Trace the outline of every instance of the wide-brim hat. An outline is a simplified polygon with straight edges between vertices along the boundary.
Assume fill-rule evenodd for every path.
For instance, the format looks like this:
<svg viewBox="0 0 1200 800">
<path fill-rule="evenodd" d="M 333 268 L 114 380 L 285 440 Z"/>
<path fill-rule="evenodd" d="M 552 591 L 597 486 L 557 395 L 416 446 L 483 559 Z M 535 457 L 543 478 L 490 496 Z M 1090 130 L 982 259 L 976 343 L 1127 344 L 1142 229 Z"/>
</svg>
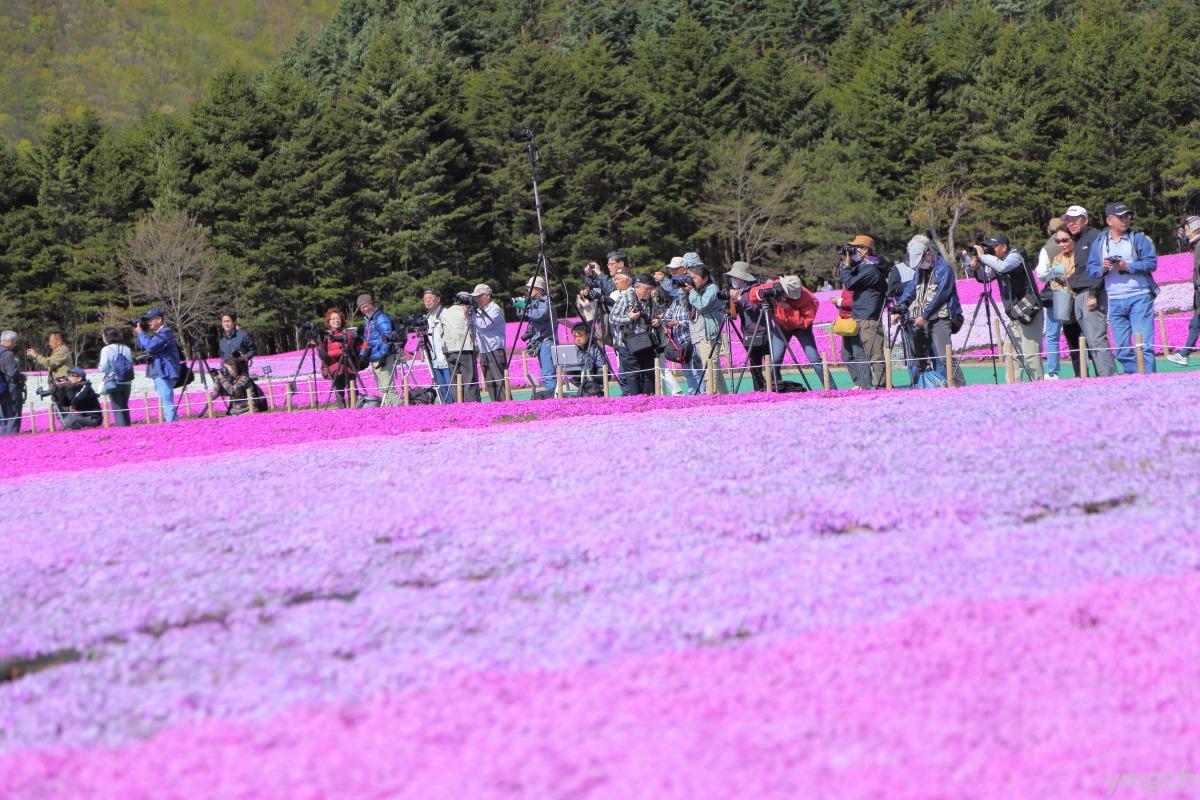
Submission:
<svg viewBox="0 0 1200 800">
<path fill-rule="evenodd" d="M 698 254 L 694 252 L 687 252 L 682 258 L 682 265 L 686 268 L 690 269 L 704 266 L 704 265 Z"/>
<path fill-rule="evenodd" d="M 526 289 L 535 288 L 545 292 L 546 290 L 546 285 L 544 279 L 540 276 L 536 276 L 536 277 L 529 279 L 526 284 Z"/>
<path fill-rule="evenodd" d="M 485 294 L 492 295 L 492 290 L 490 286 L 486 284 L 477 284 L 471 294 L 474 298 Z"/>
<path fill-rule="evenodd" d="M 864 246 L 873 250 L 875 246 L 875 243 L 872 237 L 864 235 L 858 235 L 847 243 L 851 246 Z"/>
<path fill-rule="evenodd" d="M 748 282 L 753 282 L 757 279 L 750 270 L 750 266 L 747 262 L 741 261 L 735 261 L 727 273 L 727 277 L 739 279 Z"/>
<path fill-rule="evenodd" d="M 804 286 L 799 276 L 782 276 L 779 280 L 780 285 L 784 289 L 786 296 L 790 299 L 800 299 L 804 293 Z"/>
</svg>

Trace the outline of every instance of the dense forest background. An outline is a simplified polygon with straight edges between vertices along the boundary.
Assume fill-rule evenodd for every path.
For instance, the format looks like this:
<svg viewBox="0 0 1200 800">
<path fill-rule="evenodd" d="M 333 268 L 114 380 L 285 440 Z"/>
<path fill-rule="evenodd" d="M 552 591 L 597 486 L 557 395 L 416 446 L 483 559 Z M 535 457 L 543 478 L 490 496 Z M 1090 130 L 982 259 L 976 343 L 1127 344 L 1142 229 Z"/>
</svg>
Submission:
<svg viewBox="0 0 1200 800">
<path fill-rule="evenodd" d="M 1074 202 L 1089 207 L 1097 224 L 1105 201 L 1123 199 L 1165 252 L 1180 216 L 1200 205 L 1200 20 L 1194 0 L 652 0 L 504 3 L 493 0 L 344 0 L 327 23 L 260 70 L 215 44 L 232 59 L 196 82 L 200 96 L 186 105 L 109 71 L 101 89 L 58 100 L 65 113 L 0 152 L 0 321 L 32 337 L 60 328 L 79 353 L 95 352 L 99 327 L 159 302 L 138 271 L 153 235 L 191 225 L 208 247 L 195 274 L 176 276 L 191 288 L 212 286 L 187 325 L 195 336 L 210 310 L 229 305 L 272 350 L 295 347 L 295 326 L 370 290 L 393 314 L 413 311 L 425 284 L 459 290 L 487 280 L 502 294 L 517 290 L 537 254 L 528 152 L 509 133 L 527 124 L 534 130 L 549 261 L 576 286 L 580 265 L 618 247 L 648 268 L 693 248 L 721 270 L 740 257 L 770 273 L 801 272 L 811 283 L 831 273 L 832 245 L 859 231 L 876 236 L 884 255 L 896 256 L 912 233 L 933 231 L 948 249 L 984 231 L 1002 231 L 1033 248 L 1042 245 L 1046 221 Z M 6 88 L 36 79 L 36 62 L 3 52 Z M 145 44 L 139 36 L 112 39 L 110 58 L 119 65 Z M 42 6 L 126 9 L 169 5 L 98 0 Z M 287 16 L 296 4 L 256 3 L 254 20 Z M 136 58 L 171 70 L 180 57 L 148 48 Z M 205 3 L 171 4 L 153 18 L 202 13 Z"/>
</svg>

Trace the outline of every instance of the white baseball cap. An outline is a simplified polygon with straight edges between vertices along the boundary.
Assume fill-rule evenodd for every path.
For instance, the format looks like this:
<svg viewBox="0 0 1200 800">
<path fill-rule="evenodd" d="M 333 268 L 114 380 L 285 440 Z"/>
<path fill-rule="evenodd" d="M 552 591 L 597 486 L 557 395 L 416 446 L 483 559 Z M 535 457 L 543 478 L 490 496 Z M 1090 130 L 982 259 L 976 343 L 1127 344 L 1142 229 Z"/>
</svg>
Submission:
<svg viewBox="0 0 1200 800">
<path fill-rule="evenodd" d="M 1064 212 L 1063 217 L 1083 217 L 1088 218 L 1089 214 L 1085 208 L 1079 205 L 1072 205 Z"/>
</svg>

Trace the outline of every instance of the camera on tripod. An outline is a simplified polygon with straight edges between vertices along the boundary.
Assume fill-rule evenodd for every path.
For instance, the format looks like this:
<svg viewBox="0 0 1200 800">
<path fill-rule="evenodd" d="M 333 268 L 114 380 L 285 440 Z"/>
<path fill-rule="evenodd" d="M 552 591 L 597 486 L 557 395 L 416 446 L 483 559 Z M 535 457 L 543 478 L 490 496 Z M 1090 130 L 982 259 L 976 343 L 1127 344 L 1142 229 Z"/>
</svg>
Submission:
<svg viewBox="0 0 1200 800">
<path fill-rule="evenodd" d="M 477 299 L 469 293 L 465 292 L 459 292 L 454 297 L 453 303 L 473 308 L 478 306 Z"/>
<path fill-rule="evenodd" d="M 777 282 L 762 287 L 759 291 L 758 296 L 764 299 L 777 299 L 786 297 L 786 293 L 782 286 Z"/>
<path fill-rule="evenodd" d="M 316 345 L 319 340 L 320 333 L 315 322 L 307 321 L 299 324 L 299 330 L 304 337 L 307 344 L 312 345 Z"/>
<path fill-rule="evenodd" d="M 534 137 L 534 131 L 529 127 L 523 127 L 519 129 L 514 129 L 509 132 L 513 142 L 524 143 L 532 141 Z"/>
<path fill-rule="evenodd" d="M 419 332 L 427 330 L 428 326 L 427 317 L 418 311 L 396 321 L 396 326 L 412 332 Z"/>
</svg>

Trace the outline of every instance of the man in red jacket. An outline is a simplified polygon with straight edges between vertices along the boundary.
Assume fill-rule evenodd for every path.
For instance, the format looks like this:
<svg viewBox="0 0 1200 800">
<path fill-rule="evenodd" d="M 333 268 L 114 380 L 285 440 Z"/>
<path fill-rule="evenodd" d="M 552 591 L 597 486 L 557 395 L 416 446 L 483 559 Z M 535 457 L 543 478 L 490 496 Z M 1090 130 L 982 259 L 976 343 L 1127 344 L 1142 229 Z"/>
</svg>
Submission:
<svg viewBox="0 0 1200 800">
<path fill-rule="evenodd" d="M 812 326 L 816 315 L 818 302 L 814 295 L 802 285 L 800 278 L 796 276 L 783 276 L 779 280 L 752 287 L 748 296 L 752 308 L 767 303 L 772 309 L 769 319 L 773 365 L 773 378 L 777 386 L 781 378 L 779 368 L 792 337 L 797 339 L 803 348 L 808 361 L 817 374 L 819 382 L 823 369 L 823 361 L 817 348 Z"/>
</svg>

